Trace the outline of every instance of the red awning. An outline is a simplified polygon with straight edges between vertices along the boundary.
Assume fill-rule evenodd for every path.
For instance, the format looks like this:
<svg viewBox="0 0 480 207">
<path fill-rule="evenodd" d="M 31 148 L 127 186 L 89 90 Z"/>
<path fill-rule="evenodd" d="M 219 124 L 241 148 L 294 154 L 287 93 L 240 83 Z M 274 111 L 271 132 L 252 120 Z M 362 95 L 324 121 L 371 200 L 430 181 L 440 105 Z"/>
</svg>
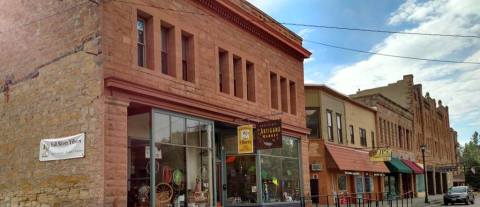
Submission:
<svg viewBox="0 0 480 207">
<path fill-rule="evenodd" d="M 369 153 L 366 151 L 351 148 L 338 145 L 329 144 L 325 144 L 326 148 L 339 170 L 349 171 L 366 172 L 388 173 L 390 172 L 384 163 L 385 162 L 374 162 L 369 160 Z"/>
<path fill-rule="evenodd" d="M 415 163 L 415 162 L 408 160 L 406 160 L 402 159 L 402 162 L 406 165 L 416 174 L 423 174 L 423 168 L 422 168 Z"/>
</svg>

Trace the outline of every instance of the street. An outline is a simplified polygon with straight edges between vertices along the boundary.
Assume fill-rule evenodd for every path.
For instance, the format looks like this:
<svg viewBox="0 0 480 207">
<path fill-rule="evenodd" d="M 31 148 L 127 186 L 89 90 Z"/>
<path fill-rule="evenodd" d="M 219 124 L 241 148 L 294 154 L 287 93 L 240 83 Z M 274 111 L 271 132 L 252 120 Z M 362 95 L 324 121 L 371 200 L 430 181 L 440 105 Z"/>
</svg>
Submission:
<svg viewBox="0 0 480 207">
<path fill-rule="evenodd" d="M 480 197 L 477 196 L 475 199 L 475 204 L 465 205 L 466 204 L 457 203 L 453 205 L 447 205 L 450 206 L 480 206 Z M 437 205 L 432 205 L 435 206 L 447 206 L 443 204 L 443 201 L 442 203 Z"/>
</svg>

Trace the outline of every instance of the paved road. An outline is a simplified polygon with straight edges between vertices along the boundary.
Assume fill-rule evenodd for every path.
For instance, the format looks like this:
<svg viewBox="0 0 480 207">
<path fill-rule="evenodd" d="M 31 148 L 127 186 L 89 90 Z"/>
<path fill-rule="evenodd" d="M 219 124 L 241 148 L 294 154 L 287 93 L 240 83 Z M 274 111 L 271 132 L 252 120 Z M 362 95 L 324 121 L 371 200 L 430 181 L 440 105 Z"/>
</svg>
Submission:
<svg viewBox="0 0 480 207">
<path fill-rule="evenodd" d="M 448 205 L 451 206 L 469 206 L 474 207 L 472 206 L 479 207 L 480 207 L 480 198 L 478 195 L 475 200 L 475 204 L 472 205 L 471 203 L 470 205 L 460 204 L 459 203 L 452 205 Z M 446 206 L 444 205 L 443 205 L 443 201 L 442 204 L 432 205 L 433 206 Z"/>
</svg>

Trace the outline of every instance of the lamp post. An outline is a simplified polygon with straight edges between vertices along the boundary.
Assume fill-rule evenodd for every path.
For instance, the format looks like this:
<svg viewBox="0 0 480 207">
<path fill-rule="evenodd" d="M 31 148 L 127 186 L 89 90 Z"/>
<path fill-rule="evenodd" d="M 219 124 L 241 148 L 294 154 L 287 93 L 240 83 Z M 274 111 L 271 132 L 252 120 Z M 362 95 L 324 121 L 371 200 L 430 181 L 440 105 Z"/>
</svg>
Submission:
<svg viewBox="0 0 480 207">
<path fill-rule="evenodd" d="M 423 144 L 420 147 L 422 152 L 422 156 L 424 168 L 423 168 L 425 191 L 425 203 L 429 203 L 428 197 L 427 186 L 427 176 L 425 160 L 425 151 L 427 147 L 427 145 Z"/>
</svg>

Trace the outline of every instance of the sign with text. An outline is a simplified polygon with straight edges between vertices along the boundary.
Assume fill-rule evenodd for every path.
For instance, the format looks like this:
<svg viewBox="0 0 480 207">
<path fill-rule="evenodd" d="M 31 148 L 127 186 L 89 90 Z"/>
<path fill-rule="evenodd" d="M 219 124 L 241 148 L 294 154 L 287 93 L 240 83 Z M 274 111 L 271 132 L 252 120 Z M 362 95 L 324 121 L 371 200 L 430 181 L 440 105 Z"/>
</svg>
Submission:
<svg viewBox="0 0 480 207">
<path fill-rule="evenodd" d="M 256 145 L 257 149 L 262 149 L 281 148 L 282 146 L 282 135 L 281 120 L 270 120 L 272 121 L 267 121 L 258 123 L 257 126 L 257 130 Z"/>
<path fill-rule="evenodd" d="M 241 126 L 238 126 L 237 129 L 238 149 L 238 153 L 241 154 L 249 153 L 253 153 L 253 127 L 252 125 L 245 125 Z"/>
<path fill-rule="evenodd" d="M 379 149 L 374 149 L 369 152 L 369 155 L 370 161 L 382 162 L 386 161 L 390 161 L 391 159 L 392 154 L 392 150 L 388 148 L 377 148 Z"/>
<path fill-rule="evenodd" d="M 44 139 L 40 140 L 39 160 L 42 161 L 61 160 L 66 159 L 79 158 L 84 157 L 85 133 L 84 133 L 62 138 Z"/>
</svg>

